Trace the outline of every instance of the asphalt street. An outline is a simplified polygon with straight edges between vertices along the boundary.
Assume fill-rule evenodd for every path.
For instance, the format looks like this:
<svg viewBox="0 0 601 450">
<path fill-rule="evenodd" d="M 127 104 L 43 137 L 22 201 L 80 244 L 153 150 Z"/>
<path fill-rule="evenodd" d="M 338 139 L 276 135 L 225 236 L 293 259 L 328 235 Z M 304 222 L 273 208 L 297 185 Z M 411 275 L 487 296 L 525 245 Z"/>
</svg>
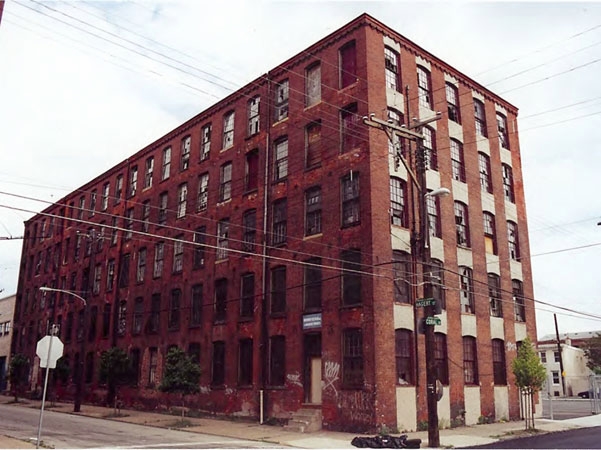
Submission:
<svg viewBox="0 0 601 450">
<path fill-rule="evenodd" d="M 492 444 L 463 448 L 484 448 L 507 449 L 601 449 L 601 427 L 587 428 L 557 432 L 522 438 L 502 440 L 495 442 Z"/>
</svg>

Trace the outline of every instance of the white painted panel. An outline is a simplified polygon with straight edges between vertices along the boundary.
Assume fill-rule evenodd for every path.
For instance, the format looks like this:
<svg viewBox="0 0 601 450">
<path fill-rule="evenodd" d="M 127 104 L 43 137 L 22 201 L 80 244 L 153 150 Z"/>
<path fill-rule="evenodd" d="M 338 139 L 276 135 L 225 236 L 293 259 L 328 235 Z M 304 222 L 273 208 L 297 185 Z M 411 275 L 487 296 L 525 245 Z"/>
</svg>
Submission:
<svg viewBox="0 0 601 450">
<path fill-rule="evenodd" d="M 494 195 L 490 193 L 483 191 L 482 190 L 481 197 L 482 209 L 491 213 L 495 216 L 495 206 Z"/>
<path fill-rule="evenodd" d="M 439 424 L 440 428 L 450 428 L 451 421 L 450 414 L 450 395 L 448 386 L 443 386 L 443 395 L 441 399 L 438 403 L 438 412 Z"/>
<path fill-rule="evenodd" d="M 500 271 L 499 256 L 497 255 L 486 253 L 487 272 L 492 273 L 500 274 Z"/>
<path fill-rule="evenodd" d="M 517 217 L 517 208 L 515 204 L 510 202 L 507 200 L 505 200 L 505 212 L 506 218 L 507 220 L 511 220 L 517 223 L 518 218 Z"/>
<path fill-rule="evenodd" d="M 445 82 L 448 82 L 454 85 L 458 88 L 459 86 L 458 80 L 451 75 L 445 72 L 444 75 Z"/>
<path fill-rule="evenodd" d="M 526 324 L 522 322 L 516 322 L 514 327 L 515 329 L 515 338 L 516 342 L 523 341 L 528 336 L 527 333 Z"/>
<path fill-rule="evenodd" d="M 472 425 L 477 424 L 481 414 L 480 387 L 478 386 L 465 386 L 464 389 L 465 413 L 465 425 Z"/>
<path fill-rule="evenodd" d="M 397 416 L 397 425 L 399 432 L 412 432 L 417 430 L 417 410 L 416 387 L 398 387 L 397 385 L 396 392 Z"/>
<path fill-rule="evenodd" d="M 431 71 L 431 64 L 426 60 L 420 56 L 418 55 L 416 55 L 416 64 L 419 65 L 420 65 L 426 68 L 430 71 Z"/>
<path fill-rule="evenodd" d="M 522 263 L 514 260 L 510 260 L 511 277 L 514 279 L 523 280 L 522 267 Z"/>
<path fill-rule="evenodd" d="M 420 120 L 424 120 L 429 119 L 435 116 L 436 113 L 431 109 L 428 107 L 423 106 L 422 104 L 419 104 L 419 118 Z M 431 128 L 436 128 L 436 125 L 434 121 L 427 125 L 433 127 Z"/>
<path fill-rule="evenodd" d="M 441 314 L 437 315 L 441 320 L 441 325 L 436 325 L 435 328 L 435 332 L 439 332 L 445 334 L 449 333 L 448 332 L 448 322 L 447 311 L 443 309 Z"/>
<path fill-rule="evenodd" d="M 398 250 L 407 252 L 411 253 L 410 235 L 410 231 L 404 228 L 393 226 L 391 226 L 391 245 L 393 250 Z"/>
<path fill-rule="evenodd" d="M 383 39 L 384 45 L 389 47 L 393 49 L 399 53 L 401 52 L 401 48 L 400 44 L 395 41 L 388 36 L 383 36 Z"/>
<path fill-rule="evenodd" d="M 440 186 L 440 174 L 438 171 L 428 170 L 426 172 L 426 183 L 427 189 L 432 189 L 430 190 L 438 189 Z"/>
<path fill-rule="evenodd" d="M 490 156 L 491 155 L 490 148 L 489 139 L 478 134 L 476 144 L 477 142 L 477 148 L 478 152 L 481 152 L 486 154 Z"/>
<path fill-rule="evenodd" d="M 512 166 L 512 156 L 510 151 L 502 147 L 500 149 L 500 156 L 501 162 L 506 164 L 510 166 Z"/>
<path fill-rule="evenodd" d="M 497 317 L 490 317 L 490 323 L 491 339 L 500 339 L 505 340 L 504 333 L 503 318 Z M 504 305 L 505 311 L 508 307 Z"/>
<path fill-rule="evenodd" d="M 477 337 L 477 325 L 476 316 L 472 314 L 461 314 L 461 320 L 462 336 L 472 336 Z"/>
<path fill-rule="evenodd" d="M 443 262 L 444 262 L 444 244 L 442 239 L 435 237 L 430 237 L 430 242 L 431 256 L 433 259 L 437 259 Z"/>
<path fill-rule="evenodd" d="M 393 308 L 394 320 L 394 329 L 404 328 L 414 331 L 414 309 L 412 305 L 408 305 L 395 303 Z"/>
<path fill-rule="evenodd" d="M 390 107 L 395 109 L 400 112 L 404 114 L 405 110 L 405 104 L 404 95 L 396 90 L 388 87 L 387 86 L 386 91 L 387 105 Z"/>
<path fill-rule="evenodd" d="M 456 180 L 452 180 L 452 187 L 453 199 L 456 201 L 460 201 L 469 206 L 468 189 L 468 185 L 465 183 Z"/>
<path fill-rule="evenodd" d="M 405 166 L 401 160 L 398 161 L 398 166 L 397 168 L 394 155 L 388 153 L 389 161 L 389 165 L 390 175 L 403 179 L 406 182 L 411 182 L 407 170 Z"/>
<path fill-rule="evenodd" d="M 472 251 L 469 249 L 458 247 L 457 250 L 457 262 L 458 266 L 462 266 L 473 267 L 473 262 Z"/>
<path fill-rule="evenodd" d="M 474 90 L 472 90 L 472 94 L 473 98 L 477 99 L 483 102 L 485 102 L 485 99 L 483 95 L 478 92 Z"/>
<path fill-rule="evenodd" d="M 504 420 L 508 420 L 509 416 L 508 390 L 508 386 L 494 386 L 495 408 L 495 420 L 498 421 Z"/>
<path fill-rule="evenodd" d="M 499 112 L 505 116 L 507 117 L 508 114 L 506 109 L 502 106 L 498 104 L 495 104 L 495 108 L 497 112 Z"/>
<path fill-rule="evenodd" d="M 448 124 L 449 137 L 457 140 L 463 143 L 463 130 L 462 125 L 458 124 L 455 122 L 449 119 Z"/>
</svg>

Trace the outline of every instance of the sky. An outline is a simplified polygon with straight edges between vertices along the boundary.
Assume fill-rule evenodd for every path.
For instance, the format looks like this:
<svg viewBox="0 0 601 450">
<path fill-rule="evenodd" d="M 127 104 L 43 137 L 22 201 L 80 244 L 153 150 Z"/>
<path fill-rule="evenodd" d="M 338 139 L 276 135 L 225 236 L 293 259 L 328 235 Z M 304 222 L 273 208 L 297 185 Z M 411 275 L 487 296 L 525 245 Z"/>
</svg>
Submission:
<svg viewBox="0 0 601 450">
<path fill-rule="evenodd" d="M 229 94 L 347 23 L 365 11 L 519 108 L 518 121 L 535 295 L 538 337 L 555 332 L 553 313 L 556 313 L 560 333 L 601 330 L 601 225 L 601 196 L 596 195 L 601 179 L 601 3 L 424 2 L 276 1 L 110 1 L 106 2 L 7 0 L 0 26 L 0 292 L 0 298 L 16 293 L 25 220 L 95 177 Z M 577 313 L 596 315 L 595 319 Z"/>
</svg>

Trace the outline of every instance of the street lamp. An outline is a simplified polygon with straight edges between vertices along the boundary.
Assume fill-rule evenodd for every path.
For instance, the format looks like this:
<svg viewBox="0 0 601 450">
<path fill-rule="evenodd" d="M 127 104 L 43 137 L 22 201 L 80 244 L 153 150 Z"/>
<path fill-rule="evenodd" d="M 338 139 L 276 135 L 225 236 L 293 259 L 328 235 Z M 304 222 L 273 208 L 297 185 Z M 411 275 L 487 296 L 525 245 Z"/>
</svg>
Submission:
<svg viewBox="0 0 601 450">
<path fill-rule="evenodd" d="M 68 294 L 82 301 L 84 309 L 83 314 L 82 332 L 80 348 L 79 368 L 74 403 L 74 412 L 80 412 L 83 394 L 83 383 L 84 375 L 83 377 L 85 354 L 85 347 L 86 337 L 84 331 L 87 318 L 87 301 L 81 296 L 71 291 L 43 286 L 38 289 L 43 292 L 55 292 Z"/>
</svg>

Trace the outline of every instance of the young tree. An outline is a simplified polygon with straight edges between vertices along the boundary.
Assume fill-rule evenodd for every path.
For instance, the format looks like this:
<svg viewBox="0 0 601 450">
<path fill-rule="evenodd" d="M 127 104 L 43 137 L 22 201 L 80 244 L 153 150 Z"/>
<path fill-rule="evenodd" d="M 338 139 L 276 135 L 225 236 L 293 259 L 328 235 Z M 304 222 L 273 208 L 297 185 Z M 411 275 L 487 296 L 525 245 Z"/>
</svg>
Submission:
<svg viewBox="0 0 601 450">
<path fill-rule="evenodd" d="M 546 380 L 546 371 L 539 358 L 529 338 L 526 338 L 522 343 L 519 349 L 517 357 L 513 361 L 512 368 L 516 384 L 520 391 L 526 401 L 524 407 L 524 416 L 526 429 L 534 429 L 534 403 L 533 399 L 535 393 L 541 390 Z"/>
<path fill-rule="evenodd" d="M 131 381 L 132 370 L 129 357 L 125 351 L 117 347 L 113 347 L 102 353 L 100 365 L 100 379 L 107 383 L 108 390 L 107 395 L 107 405 L 114 403 L 116 408 L 117 391 L 118 387 Z"/>
<path fill-rule="evenodd" d="M 10 359 L 9 376 L 11 390 L 14 396 L 14 401 L 18 403 L 18 397 L 23 393 L 28 382 L 29 374 L 29 360 L 24 354 L 16 354 Z"/>
<path fill-rule="evenodd" d="M 199 385 L 201 372 L 199 364 L 195 363 L 182 349 L 175 347 L 168 351 L 164 374 L 162 380 L 159 386 L 159 390 L 164 392 L 181 394 L 182 406 L 182 415 L 181 420 L 183 424 L 185 413 L 185 396 L 199 391 Z"/>
<path fill-rule="evenodd" d="M 598 333 L 595 337 L 593 337 L 585 342 L 583 346 L 584 353 L 587 360 L 587 367 L 596 374 L 601 374 L 601 334 Z"/>
</svg>

